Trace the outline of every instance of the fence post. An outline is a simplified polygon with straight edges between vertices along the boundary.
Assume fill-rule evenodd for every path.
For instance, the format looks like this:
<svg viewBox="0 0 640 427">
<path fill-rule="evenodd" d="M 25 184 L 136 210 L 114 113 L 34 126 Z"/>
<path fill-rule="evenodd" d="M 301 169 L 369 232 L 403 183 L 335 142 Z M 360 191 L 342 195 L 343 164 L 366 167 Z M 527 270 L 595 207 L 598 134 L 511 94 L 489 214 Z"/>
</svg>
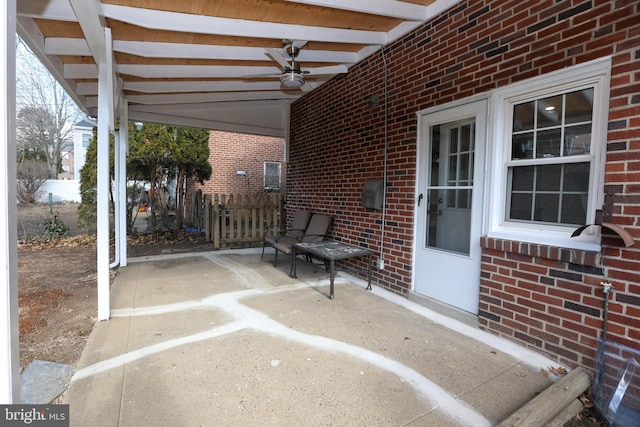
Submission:
<svg viewBox="0 0 640 427">
<path fill-rule="evenodd" d="M 210 206 L 211 202 L 211 195 L 205 195 L 204 200 L 204 224 L 205 236 L 207 241 L 211 241 L 211 224 L 210 226 L 211 218 Z"/>
<path fill-rule="evenodd" d="M 213 202 L 206 208 L 210 213 L 211 220 L 207 222 L 212 230 L 212 240 L 214 244 L 214 249 L 220 249 L 220 206 L 219 195 L 215 194 L 213 197 Z M 208 197 L 211 198 L 211 196 Z"/>
</svg>

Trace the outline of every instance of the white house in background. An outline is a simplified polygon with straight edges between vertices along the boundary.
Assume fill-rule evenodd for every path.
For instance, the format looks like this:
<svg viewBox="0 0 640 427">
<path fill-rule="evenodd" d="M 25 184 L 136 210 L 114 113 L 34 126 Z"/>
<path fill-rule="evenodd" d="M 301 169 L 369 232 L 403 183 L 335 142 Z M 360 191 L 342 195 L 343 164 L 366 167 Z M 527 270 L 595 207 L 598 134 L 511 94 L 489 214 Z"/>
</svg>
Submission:
<svg viewBox="0 0 640 427">
<path fill-rule="evenodd" d="M 74 125 L 74 178 L 76 180 L 80 180 L 80 172 L 86 160 L 86 153 L 89 142 L 93 135 L 93 126 L 94 125 L 84 120 L 82 120 Z"/>
</svg>

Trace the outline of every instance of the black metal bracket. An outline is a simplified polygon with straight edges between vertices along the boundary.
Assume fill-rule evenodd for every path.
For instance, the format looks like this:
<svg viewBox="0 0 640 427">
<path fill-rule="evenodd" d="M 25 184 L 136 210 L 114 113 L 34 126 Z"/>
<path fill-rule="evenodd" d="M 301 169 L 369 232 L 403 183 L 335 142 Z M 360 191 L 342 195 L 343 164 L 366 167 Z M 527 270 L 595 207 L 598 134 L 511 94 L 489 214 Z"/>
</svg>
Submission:
<svg viewBox="0 0 640 427">
<path fill-rule="evenodd" d="M 596 210 L 595 219 L 595 223 L 581 226 L 572 233 L 571 237 L 575 237 L 581 234 L 586 229 L 592 226 L 598 226 L 608 230 L 619 236 L 623 240 L 625 247 L 629 247 L 635 244 L 633 237 L 625 230 L 619 226 L 611 223 L 613 215 L 613 194 L 607 193 L 604 198 L 604 203 L 602 209 Z"/>
</svg>

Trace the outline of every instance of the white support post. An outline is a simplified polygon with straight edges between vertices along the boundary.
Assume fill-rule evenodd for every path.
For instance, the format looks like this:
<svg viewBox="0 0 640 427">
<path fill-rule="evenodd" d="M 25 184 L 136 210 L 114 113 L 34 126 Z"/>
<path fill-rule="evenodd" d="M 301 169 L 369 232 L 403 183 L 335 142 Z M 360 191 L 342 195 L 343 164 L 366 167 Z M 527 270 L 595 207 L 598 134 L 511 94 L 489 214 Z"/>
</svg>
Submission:
<svg viewBox="0 0 640 427">
<path fill-rule="evenodd" d="M 0 404 L 11 404 L 20 403 L 19 339 L 18 324 L 17 242 L 16 189 L 16 147 L 15 129 L 16 125 L 15 108 L 15 62 L 16 0 L 0 1 L 0 20 L 2 24 L 0 32 L 0 264 L 0 350 Z"/>
<path fill-rule="evenodd" d="M 120 228 L 115 230 L 119 237 L 120 259 L 120 266 L 124 268 L 127 264 L 127 196 L 126 192 L 127 188 L 127 181 L 126 158 L 128 151 L 128 104 L 125 99 L 120 110 L 119 153 L 118 161 L 119 163 L 119 179 L 116 183 L 119 189 L 119 210 L 121 219 L 120 224 Z"/>
<path fill-rule="evenodd" d="M 98 118 L 97 135 L 98 139 L 97 150 L 97 283 L 98 305 L 98 320 L 108 320 L 110 316 L 110 280 L 109 257 L 109 195 L 110 191 L 109 162 L 109 146 L 110 126 L 113 122 L 113 78 L 113 69 L 109 66 L 111 61 L 103 61 L 98 64 L 99 69 L 98 90 Z M 105 39 L 107 51 L 111 51 L 111 33 L 109 28 L 105 28 Z"/>
</svg>

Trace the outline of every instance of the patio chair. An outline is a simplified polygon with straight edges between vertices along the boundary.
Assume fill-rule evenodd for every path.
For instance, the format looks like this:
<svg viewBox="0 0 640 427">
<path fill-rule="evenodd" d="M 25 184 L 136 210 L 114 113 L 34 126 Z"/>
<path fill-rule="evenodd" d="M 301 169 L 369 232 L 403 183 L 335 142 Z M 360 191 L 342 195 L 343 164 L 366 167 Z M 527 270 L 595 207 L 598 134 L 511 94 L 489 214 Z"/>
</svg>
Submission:
<svg viewBox="0 0 640 427">
<path fill-rule="evenodd" d="M 309 223 L 304 233 L 301 237 L 285 237 L 279 240 L 272 245 L 275 250 L 274 266 L 277 266 L 278 251 L 290 256 L 293 244 L 300 242 L 311 242 L 324 240 L 328 235 L 332 220 L 332 216 L 317 214 L 313 214 Z"/>
<path fill-rule="evenodd" d="M 288 240 L 293 239 L 295 241 L 303 236 L 309 223 L 311 216 L 311 212 L 304 210 L 300 210 L 295 213 L 293 221 L 290 229 L 282 230 L 277 236 L 267 236 L 266 233 L 263 239 L 262 258 L 264 257 L 264 251 L 266 246 L 270 246 L 273 247 L 276 243 L 283 239 Z M 276 252 L 276 258 L 277 256 L 277 250 Z"/>
</svg>

